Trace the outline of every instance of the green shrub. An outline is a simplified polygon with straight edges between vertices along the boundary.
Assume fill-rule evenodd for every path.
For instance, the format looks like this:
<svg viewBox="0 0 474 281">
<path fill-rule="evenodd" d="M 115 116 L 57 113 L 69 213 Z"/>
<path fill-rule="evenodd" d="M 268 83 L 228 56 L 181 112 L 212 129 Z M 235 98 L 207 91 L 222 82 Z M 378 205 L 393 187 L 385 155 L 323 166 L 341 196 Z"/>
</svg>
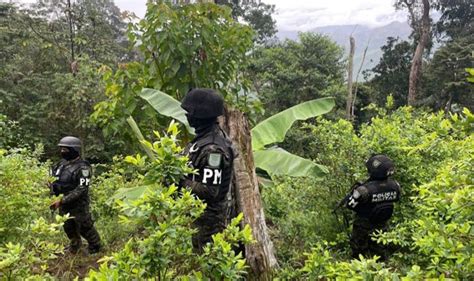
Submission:
<svg viewBox="0 0 474 281">
<path fill-rule="evenodd" d="M 21 238 L 21 229 L 29 225 L 31 221 L 35 220 L 41 217 L 47 217 L 49 212 L 48 207 L 51 199 L 48 198 L 49 190 L 47 186 L 48 178 L 48 168 L 47 164 L 40 163 L 37 158 L 42 153 L 40 148 L 32 153 L 25 149 L 7 151 L 0 149 L 0 206 L 2 206 L 2 214 L 0 217 L 0 245 L 9 242 L 19 242 Z"/>
<path fill-rule="evenodd" d="M 411 280 L 420 280 L 426 278 L 441 278 L 472 279 L 473 219 L 474 211 L 470 202 L 474 193 L 473 184 L 473 115 L 466 109 L 462 115 L 446 116 L 442 113 L 431 113 L 406 107 L 388 114 L 382 109 L 378 109 L 379 115 L 372 119 L 371 123 L 362 125 L 357 133 L 350 123 L 344 120 L 334 121 L 318 120 L 317 125 L 306 125 L 294 135 L 306 134 L 306 146 L 300 152 L 327 166 L 332 173 L 320 182 L 309 179 L 301 180 L 287 179 L 263 191 L 266 212 L 271 223 L 272 235 L 284 267 L 280 273 L 284 276 L 309 279 L 330 278 L 338 279 L 359 278 L 353 276 L 364 276 L 366 280 L 400 278 Z M 331 212 L 335 202 L 348 192 L 352 182 L 366 179 L 365 158 L 372 153 L 383 153 L 394 159 L 397 171 L 394 178 L 400 182 L 403 190 L 402 201 L 397 204 L 389 233 L 373 237 L 383 243 L 390 243 L 396 252 L 388 264 L 379 264 L 371 259 L 347 262 L 349 256 L 345 254 L 349 248 L 344 232 L 349 233 L 350 229 L 343 226 L 341 218 L 348 214 L 346 210 L 338 212 L 338 218 Z M 308 252 L 306 262 L 302 263 L 302 252 Z M 313 135 L 307 136 L 308 130 L 312 131 Z M 320 241 L 328 241 L 327 245 Z M 293 146 L 299 146 L 296 141 Z"/>
</svg>

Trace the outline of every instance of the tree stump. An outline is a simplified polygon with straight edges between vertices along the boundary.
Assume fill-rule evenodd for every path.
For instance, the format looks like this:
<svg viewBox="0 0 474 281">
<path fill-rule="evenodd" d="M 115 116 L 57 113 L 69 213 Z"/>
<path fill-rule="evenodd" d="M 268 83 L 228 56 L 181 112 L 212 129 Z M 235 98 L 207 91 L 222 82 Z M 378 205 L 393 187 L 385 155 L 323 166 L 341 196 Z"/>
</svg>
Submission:
<svg viewBox="0 0 474 281">
<path fill-rule="evenodd" d="M 235 197 L 236 208 L 237 212 L 242 212 L 244 217 L 243 222 L 251 227 L 253 236 L 255 242 L 245 246 L 245 256 L 247 263 L 251 269 L 251 279 L 266 280 L 271 279 L 271 275 L 272 269 L 278 266 L 274 251 L 273 243 L 270 238 L 265 220 L 262 202 L 258 184 L 253 156 L 250 127 L 247 119 L 243 113 L 236 109 L 226 109 L 225 115 L 220 121 L 221 126 L 226 132 L 232 141 L 239 154 L 234 160 L 232 190 Z"/>
</svg>

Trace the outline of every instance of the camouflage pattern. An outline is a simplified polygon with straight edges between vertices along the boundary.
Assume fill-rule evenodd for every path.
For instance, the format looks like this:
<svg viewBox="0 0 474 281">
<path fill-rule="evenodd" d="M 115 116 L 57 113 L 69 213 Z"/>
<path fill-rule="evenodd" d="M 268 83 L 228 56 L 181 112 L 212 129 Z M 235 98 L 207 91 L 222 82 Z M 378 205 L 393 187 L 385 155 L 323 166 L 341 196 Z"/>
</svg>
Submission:
<svg viewBox="0 0 474 281">
<path fill-rule="evenodd" d="M 199 252 L 205 244 L 212 241 L 211 235 L 220 232 L 226 227 L 228 202 L 228 195 L 231 183 L 234 154 L 230 140 L 226 137 L 223 131 L 216 124 L 207 133 L 197 137 L 186 147 L 185 152 L 190 159 L 190 164 L 193 168 L 198 170 L 198 175 L 189 175 L 181 184 L 191 189 L 192 193 L 207 204 L 205 211 L 194 223 L 194 227 L 198 229 L 198 233 L 193 236 L 193 245 Z"/>
<path fill-rule="evenodd" d="M 56 195 L 63 194 L 59 211 L 61 215 L 69 214 L 72 218 L 66 221 L 64 225 L 64 229 L 70 241 L 70 251 L 77 252 L 81 246 L 81 236 L 85 238 L 88 242 L 90 252 L 96 252 L 100 247 L 100 238 L 98 233 L 94 227 L 89 205 L 90 201 L 89 196 L 89 188 L 92 172 L 89 163 L 79 158 L 75 160 L 69 161 L 63 160 L 52 168 L 52 175 L 57 178 L 52 184 L 52 192 Z"/>
</svg>

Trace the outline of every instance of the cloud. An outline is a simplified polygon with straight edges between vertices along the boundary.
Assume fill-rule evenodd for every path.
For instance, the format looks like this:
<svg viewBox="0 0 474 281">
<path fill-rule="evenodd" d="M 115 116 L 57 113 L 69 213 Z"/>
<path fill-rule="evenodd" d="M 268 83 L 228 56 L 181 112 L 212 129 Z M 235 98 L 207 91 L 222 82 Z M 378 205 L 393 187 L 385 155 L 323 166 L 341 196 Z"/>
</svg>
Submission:
<svg viewBox="0 0 474 281">
<path fill-rule="evenodd" d="M 335 25 L 358 24 L 372 26 L 379 26 L 387 24 L 393 21 L 406 21 L 406 13 L 403 11 L 395 11 L 393 4 L 393 0 L 359 0 L 355 1 L 341 0 L 294 0 L 290 1 L 286 0 L 264 0 L 265 3 L 276 5 L 277 14 L 275 16 L 279 30 L 293 30 L 306 31 L 320 26 Z"/>
<path fill-rule="evenodd" d="M 393 4 L 395 0 L 293 0 L 262 0 L 262 2 L 275 5 L 277 12 L 274 16 L 277 22 L 277 26 L 280 30 L 295 31 L 307 31 L 321 26 L 354 24 L 367 25 L 372 27 L 385 25 L 393 21 L 406 21 L 406 13 L 403 11 L 395 11 Z M 127 10 L 133 12 L 140 17 L 145 16 L 146 6 L 146 0 L 115 0 L 116 5 L 122 10 Z M 35 0 L 16 0 L 21 3 L 32 2 Z"/>
</svg>

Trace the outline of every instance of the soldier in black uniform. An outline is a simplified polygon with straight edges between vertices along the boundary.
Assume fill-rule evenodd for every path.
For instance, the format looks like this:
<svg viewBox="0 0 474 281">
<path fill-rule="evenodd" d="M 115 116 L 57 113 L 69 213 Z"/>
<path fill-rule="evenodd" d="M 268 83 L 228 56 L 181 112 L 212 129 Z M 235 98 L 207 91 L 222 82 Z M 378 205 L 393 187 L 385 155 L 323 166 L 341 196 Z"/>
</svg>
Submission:
<svg viewBox="0 0 474 281">
<path fill-rule="evenodd" d="M 353 225 L 351 241 L 352 254 L 353 258 L 357 258 L 361 254 L 366 257 L 370 257 L 374 255 L 380 256 L 383 261 L 388 258 L 386 249 L 381 245 L 372 240 L 370 236 L 378 230 L 385 231 L 387 227 L 387 223 L 393 214 L 394 203 L 400 199 L 401 189 L 397 181 L 389 178 L 394 172 L 394 164 L 391 159 L 384 155 L 374 155 L 365 163 L 370 177 L 366 182 L 356 185 L 347 196 L 346 207 L 354 211 L 355 215 Z"/>
<path fill-rule="evenodd" d="M 81 148 L 81 142 L 77 137 L 67 136 L 60 140 L 59 145 L 61 155 L 63 159 L 53 167 L 51 171 L 56 180 L 50 185 L 51 193 L 57 196 L 63 194 L 62 199 L 56 201 L 49 207 L 53 210 L 58 209 L 61 216 L 68 213 L 72 218 L 68 220 L 64 223 L 64 229 L 70 241 L 70 246 L 66 249 L 72 253 L 77 253 L 80 249 L 82 244 L 81 240 L 81 236 L 85 238 L 88 242 L 89 253 L 97 253 L 100 249 L 100 238 L 98 233 L 94 227 L 90 212 L 89 205 L 90 201 L 88 191 L 92 174 L 90 164 L 81 158 L 80 154 Z"/>
<path fill-rule="evenodd" d="M 234 153 L 231 142 L 224 132 L 219 126 L 217 121 L 217 117 L 223 114 L 224 106 L 223 98 L 218 93 L 211 89 L 193 89 L 187 93 L 182 102 L 181 107 L 186 110 L 186 114 L 189 124 L 195 129 L 196 137 L 185 147 L 185 152 L 188 156 L 190 160 L 190 164 L 193 168 L 198 170 L 198 174 L 189 175 L 181 181 L 180 185 L 185 186 L 191 189 L 192 193 L 207 204 L 206 208 L 203 214 L 194 222 L 194 226 L 198 229 L 198 233 L 193 236 L 193 247 L 200 252 L 205 244 L 212 241 L 211 236 L 221 231 L 226 227 L 227 217 L 227 196 L 229 191 L 231 182 Z"/>
</svg>

